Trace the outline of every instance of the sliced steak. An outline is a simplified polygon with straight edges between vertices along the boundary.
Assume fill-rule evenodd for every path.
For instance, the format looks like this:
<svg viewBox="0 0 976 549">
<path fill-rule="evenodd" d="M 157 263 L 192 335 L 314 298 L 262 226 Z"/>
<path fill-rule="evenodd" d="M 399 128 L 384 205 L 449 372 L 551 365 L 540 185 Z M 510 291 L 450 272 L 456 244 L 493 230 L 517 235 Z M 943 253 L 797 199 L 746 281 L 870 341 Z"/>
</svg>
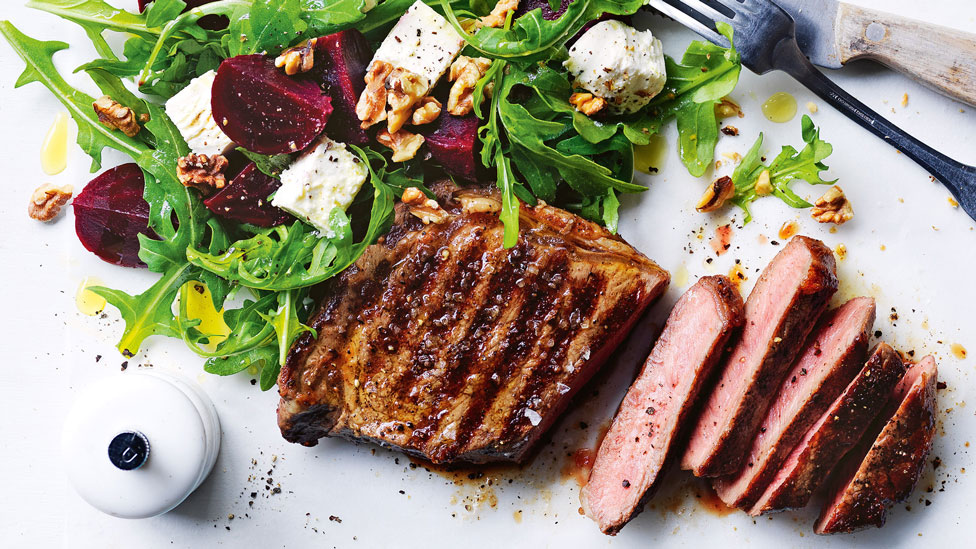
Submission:
<svg viewBox="0 0 976 549">
<path fill-rule="evenodd" d="M 898 353 L 885 343 L 880 343 L 875 349 L 859 373 L 814 425 L 806 432 L 802 439 L 793 449 L 755 504 L 748 511 L 750 515 L 757 516 L 766 512 L 805 507 L 814 491 L 823 485 L 832 469 L 857 442 L 868 428 L 879 410 L 905 373 L 905 367 Z"/>
<path fill-rule="evenodd" d="M 813 528 L 817 534 L 846 533 L 873 526 L 880 527 L 884 525 L 888 507 L 907 498 L 915 486 L 931 447 L 935 429 L 937 368 L 934 358 L 929 356 L 910 368 L 893 392 L 890 409 L 894 409 L 894 414 L 885 414 L 880 430 L 869 431 L 869 436 L 878 433 L 876 438 L 870 437 L 863 440 L 864 444 L 847 456 L 836 477 L 840 480 Z"/>
<path fill-rule="evenodd" d="M 715 479 L 712 484 L 719 498 L 730 507 L 751 507 L 771 480 L 787 456 L 808 430 L 821 416 L 855 376 L 864 363 L 871 328 L 875 319 L 875 304 L 873 298 L 862 297 L 853 299 L 826 315 L 812 335 L 803 353 L 785 377 L 774 400 L 761 424 L 745 463 L 735 475 Z"/>
<path fill-rule="evenodd" d="M 743 303 L 738 291 L 724 275 L 701 278 L 677 301 L 643 369 L 626 394 L 599 449 L 588 481 L 581 493 L 582 506 L 605 534 L 614 534 L 642 510 L 643 505 L 652 494 L 665 468 L 677 435 L 685 423 L 701 386 L 720 357 L 732 332 L 743 324 Z"/>
<path fill-rule="evenodd" d="M 543 204 L 520 210 L 520 239 L 514 248 L 504 249 L 499 195 L 495 190 L 460 189 L 446 182 L 434 186 L 443 212 L 433 211 L 442 221 L 425 224 L 399 202 L 393 227 L 380 243 L 369 247 L 356 263 L 326 286 L 320 308 L 310 323 L 318 335 L 304 334 L 294 345 L 279 378 L 278 420 L 284 439 L 313 446 L 320 437 L 331 436 L 380 443 L 435 462 L 520 461 L 627 334 L 643 311 L 665 290 L 670 277 L 652 261 L 603 228 L 567 212 Z"/>
<path fill-rule="evenodd" d="M 821 241 L 797 235 L 776 256 L 763 272 L 746 302 L 745 309 L 746 320 L 741 336 L 724 365 L 718 382 L 701 411 L 681 463 L 681 468 L 692 470 L 696 476 L 711 477 L 730 475 L 739 470 L 749 447 L 784 375 L 837 288 L 834 256 Z"/>
</svg>

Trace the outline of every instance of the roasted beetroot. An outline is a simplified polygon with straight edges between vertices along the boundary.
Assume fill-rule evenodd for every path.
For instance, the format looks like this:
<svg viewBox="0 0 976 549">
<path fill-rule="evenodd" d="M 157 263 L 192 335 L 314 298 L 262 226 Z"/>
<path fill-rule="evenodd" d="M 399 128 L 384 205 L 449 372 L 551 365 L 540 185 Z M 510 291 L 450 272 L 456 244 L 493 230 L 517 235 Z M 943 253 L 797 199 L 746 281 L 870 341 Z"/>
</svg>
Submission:
<svg viewBox="0 0 976 549">
<path fill-rule="evenodd" d="M 541 8 L 543 19 L 552 21 L 556 19 L 564 13 L 572 0 L 561 0 L 558 10 L 553 10 L 548 0 L 521 0 L 515 13 L 514 17 L 517 18 L 533 10 Z"/>
<path fill-rule="evenodd" d="M 294 152 L 305 148 L 323 131 L 332 111 L 330 98 L 323 94 L 318 85 L 307 79 L 289 77 L 281 70 L 275 67 L 273 60 L 263 55 L 243 55 L 224 60 L 219 67 L 212 89 L 212 108 L 215 121 L 227 136 L 246 149 L 262 154 L 277 154 Z"/>
<path fill-rule="evenodd" d="M 229 23 L 229 19 L 225 16 L 217 15 L 207 15 L 199 20 L 198 24 L 202 27 L 209 30 L 219 30 L 227 27 Z M 185 11 L 207 4 L 214 2 L 218 0 L 184 0 L 186 6 Z M 140 13 L 144 12 L 146 7 L 154 0 L 138 0 L 139 8 Z"/>
<path fill-rule="evenodd" d="M 450 115 L 445 112 L 433 123 L 422 127 L 426 129 L 424 133 L 425 141 L 432 156 L 448 173 L 473 182 L 477 177 L 477 165 L 475 147 L 478 141 L 479 118 L 473 113 L 461 117 Z"/>
<path fill-rule="evenodd" d="M 318 38 L 315 44 L 315 55 L 312 76 L 320 84 L 331 99 L 334 111 L 326 128 L 326 133 L 337 141 L 365 146 L 369 141 L 369 134 L 360 127 L 360 122 L 355 112 L 356 105 L 365 85 L 364 79 L 367 67 L 373 54 L 366 39 L 358 30 L 351 29 Z"/>
<path fill-rule="evenodd" d="M 220 217 L 264 227 L 270 227 L 283 224 L 292 217 L 279 208 L 272 206 L 268 197 L 280 187 L 280 181 L 261 172 L 252 162 L 224 188 L 204 201 L 205 206 Z"/>
<path fill-rule="evenodd" d="M 143 198 L 144 176 L 142 170 L 135 163 L 128 163 L 106 171 L 88 183 L 73 201 L 76 233 L 84 247 L 109 263 L 131 267 L 144 267 L 138 256 L 139 249 L 138 234 L 155 237 L 155 233 L 148 228 L 150 206 Z"/>
</svg>

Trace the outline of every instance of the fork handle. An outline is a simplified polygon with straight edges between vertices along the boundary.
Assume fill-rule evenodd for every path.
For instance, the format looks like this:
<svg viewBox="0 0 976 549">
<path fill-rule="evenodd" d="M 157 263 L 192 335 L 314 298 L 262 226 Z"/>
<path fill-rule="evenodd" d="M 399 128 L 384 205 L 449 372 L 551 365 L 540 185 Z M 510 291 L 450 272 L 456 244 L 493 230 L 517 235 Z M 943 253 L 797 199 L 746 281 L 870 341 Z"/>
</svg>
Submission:
<svg viewBox="0 0 976 549">
<path fill-rule="evenodd" d="M 787 39 L 776 45 L 777 69 L 783 70 L 827 102 L 866 129 L 887 142 L 924 168 L 947 188 L 970 217 L 976 220 L 976 167 L 963 164 L 935 150 L 912 136 L 868 107 L 838 86 L 812 65 L 796 44 L 795 40 Z"/>
</svg>

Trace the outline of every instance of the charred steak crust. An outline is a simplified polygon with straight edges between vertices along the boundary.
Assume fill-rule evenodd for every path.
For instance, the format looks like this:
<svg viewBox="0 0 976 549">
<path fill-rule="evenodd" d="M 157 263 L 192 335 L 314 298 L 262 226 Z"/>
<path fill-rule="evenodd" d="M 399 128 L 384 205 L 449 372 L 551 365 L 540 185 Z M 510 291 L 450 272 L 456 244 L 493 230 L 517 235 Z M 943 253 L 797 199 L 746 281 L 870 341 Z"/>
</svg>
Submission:
<svg viewBox="0 0 976 549">
<path fill-rule="evenodd" d="M 824 484 L 829 474 L 845 454 L 855 446 L 870 425 L 880 407 L 905 373 L 905 367 L 898 353 L 885 343 L 880 343 L 874 350 L 859 373 L 815 424 L 808 431 L 786 459 L 783 466 L 748 513 L 753 516 L 772 511 L 801 508 L 806 506 L 815 490 Z"/>
<path fill-rule="evenodd" d="M 581 493 L 581 501 L 587 514 L 596 521 L 604 533 L 614 535 L 641 511 L 654 492 L 675 453 L 673 449 L 703 383 L 722 354 L 726 343 L 734 331 L 744 322 L 742 297 L 726 276 L 709 276 L 701 279 L 679 298 L 669 316 L 663 331 L 642 370 L 624 398 L 600 447 L 589 479 Z"/>
<path fill-rule="evenodd" d="M 391 446 L 435 462 L 520 460 L 621 341 L 645 309 L 662 294 L 670 279 L 667 273 L 615 235 L 588 221 L 543 203 L 520 210 L 520 242 L 510 250 L 502 247 L 503 226 L 499 220 L 500 201 L 497 192 L 441 182 L 433 188 L 448 216 L 445 222 L 425 225 L 398 202 L 393 227 L 382 241 L 370 247 L 354 265 L 324 287 L 321 304 L 311 323 L 318 337 L 305 333 L 294 345 L 279 378 L 278 424 L 286 440 L 313 446 L 322 436 L 337 436 Z"/>
<path fill-rule="evenodd" d="M 880 430 L 871 430 L 868 434 L 878 433 L 876 438 L 863 438 L 867 451 L 851 451 L 837 475 L 839 482 L 836 490 L 823 509 L 814 527 L 816 534 L 848 533 L 873 526 L 880 528 L 884 525 L 888 507 L 909 497 L 920 475 L 931 447 L 935 429 L 937 368 L 933 357 L 927 356 L 919 363 L 911 367 L 894 391 L 889 409 L 896 408 L 893 414 L 883 413 L 878 422 L 882 426 Z"/>
<path fill-rule="evenodd" d="M 835 259 L 831 250 L 818 240 L 798 235 L 767 266 L 746 302 L 746 324 L 737 344 L 726 362 L 717 384 L 703 407 L 688 449 L 682 460 L 682 468 L 691 470 L 698 477 L 716 477 L 734 474 L 741 466 L 753 438 L 784 375 L 838 287 Z M 777 267 L 792 261 L 793 256 L 808 257 L 809 261 L 799 283 L 781 295 L 774 294 L 783 269 Z M 766 329 L 761 323 L 759 311 L 764 309 L 763 301 L 788 299 L 782 315 L 774 318 L 773 337 L 760 343 L 756 341 Z M 740 394 L 737 388 L 744 383 L 746 387 Z M 743 364 L 750 371 L 738 372 Z"/>
</svg>

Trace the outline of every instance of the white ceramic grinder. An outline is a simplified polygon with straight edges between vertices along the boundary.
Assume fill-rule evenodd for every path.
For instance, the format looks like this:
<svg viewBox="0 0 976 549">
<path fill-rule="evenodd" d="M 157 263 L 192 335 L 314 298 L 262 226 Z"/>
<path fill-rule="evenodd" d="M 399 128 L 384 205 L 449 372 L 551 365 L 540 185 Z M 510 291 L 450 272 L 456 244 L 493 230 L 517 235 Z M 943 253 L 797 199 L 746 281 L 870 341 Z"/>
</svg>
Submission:
<svg viewBox="0 0 976 549">
<path fill-rule="evenodd" d="M 180 377 L 152 370 L 118 374 L 88 387 L 80 394 L 68 415 L 63 434 L 63 456 L 69 479 L 80 496 L 94 507 L 110 515 L 122 518 L 147 518 L 167 512 L 178 505 L 203 482 L 213 468 L 220 446 L 220 427 L 215 408 L 207 396 L 193 383 Z"/>
</svg>

